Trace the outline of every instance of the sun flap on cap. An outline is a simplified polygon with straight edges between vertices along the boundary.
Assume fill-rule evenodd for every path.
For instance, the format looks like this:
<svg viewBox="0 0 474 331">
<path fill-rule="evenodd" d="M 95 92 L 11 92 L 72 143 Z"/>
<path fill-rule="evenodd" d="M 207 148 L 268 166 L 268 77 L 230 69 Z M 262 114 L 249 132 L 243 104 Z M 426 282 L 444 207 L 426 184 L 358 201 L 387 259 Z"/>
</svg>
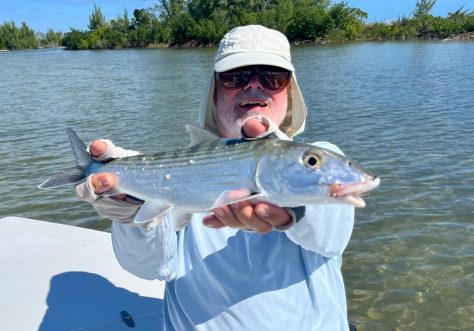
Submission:
<svg viewBox="0 0 474 331">
<path fill-rule="evenodd" d="M 288 113 L 289 117 L 289 123 L 285 127 L 281 128 L 289 137 L 293 137 L 304 131 L 307 113 L 307 109 L 301 92 L 294 73 L 293 71 L 291 81 L 289 87 L 290 92 Z M 217 128 L 214 116 L 215 109 L 214 98 L 214 93 L 216 81 L 215 80 L 215 75 L 212 75 L 206 91 L 200 105 L 199 123 L 200 127 L 218 135 L 220 134 Z"/>
<path fill-rule="evenodd" d="M 258 25 L 249 25 L 234 28 L 225 35 L 221 41 L 215 57 L 215 64 L 214 68 L 215 72 L 221 72 L 231 70 L 239 67 L 253 65 L 269 65 L 284 68 L 292 72 L 292 79 L 289 86 L 288 106 L 287 115 L 280 128 L 289 136 L 293 137 L 304 130 L 307 111 L 301 92 L 296 80 L 294 67 L 291 61 L 290 46 L 288 40 L 281 32 Z M 207 88 L 207 90 L 201 102 L 200 109 L 200 126 L 214 133 L 219 134 L 214 117 L 215 113 L 214 95 L 215 87 L 215 75 L 213 74 Z"/>
</svg>

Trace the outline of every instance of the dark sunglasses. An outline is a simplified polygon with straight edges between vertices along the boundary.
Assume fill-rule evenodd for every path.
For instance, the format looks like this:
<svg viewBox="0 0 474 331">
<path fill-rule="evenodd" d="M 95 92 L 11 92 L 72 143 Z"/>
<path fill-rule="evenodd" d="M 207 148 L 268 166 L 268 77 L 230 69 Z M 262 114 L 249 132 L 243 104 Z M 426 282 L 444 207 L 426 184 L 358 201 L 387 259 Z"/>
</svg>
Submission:
<svg viewBox="0 0 474 331">
<path fill-rule="evenodd" d="M 249 84 L 254 74 L 257 74 L 261 85 L 266 89 L 275 90 L 283 89 L 285 87 L 289 84 L 291 77 L 291 72 L 285 69 L 279 67 L 262 65 L 257 65 L 255 66 L 251 66 L 241 67 L 228 71 L 216 73 L 216 79 L 225 89 L 236 89 L 243 88 Z"/>
</svg>

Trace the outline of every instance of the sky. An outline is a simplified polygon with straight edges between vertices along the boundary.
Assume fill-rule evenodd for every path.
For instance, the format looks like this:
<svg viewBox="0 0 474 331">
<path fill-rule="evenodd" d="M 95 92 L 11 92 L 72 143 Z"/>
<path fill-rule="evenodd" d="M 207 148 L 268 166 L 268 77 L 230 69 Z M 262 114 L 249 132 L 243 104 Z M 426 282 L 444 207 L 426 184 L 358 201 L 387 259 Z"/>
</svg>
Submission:
<svg viewBox="0 0 474 331">
<path fill-rule="evenodd" d="M 385 22 L 398 19 L 405 16 L 409 17 L 415 8 L 416 0 L 345 0 L 352 7 L 360 8 L 368 14 L 367 22 Z M 437 16 L 446 17 L 449 12 L 454 12 L 464 5 L 464 9 L 474 10 L 474 0 L 437 0 L 431 12 L 432 15 Z"/>
<path fill-rule="evenodd" d="M 55 31 L 68 32 L 72 28 L 83 30 L 87 30 L 90 15 L 95 3 L 101 10 L 107 20 L 114 19 L 123 14 L 125 8 L 131 18 L 134 9 L 150 8 L 157 0 L 0 0 L 0 24 L 9 21 L 13 21 L 19 26 L 23 21 L 31 28 L 38 32 L 46 32 L 49 28 Z M 368 13 L 368 22 L 385 22 L 405 16 L 409 17 L 415 6 L 416 0 L 344 0 L 352 7 L 359 8 Z M 446 17 L 449 12 L 454 12 L 462 6 L 466 9 L 474 10 L 474 0 L 437 0 L 432 12 L 433 15 Z M 332 1 L 334 3 L 342 1 Z"/>
</svg>

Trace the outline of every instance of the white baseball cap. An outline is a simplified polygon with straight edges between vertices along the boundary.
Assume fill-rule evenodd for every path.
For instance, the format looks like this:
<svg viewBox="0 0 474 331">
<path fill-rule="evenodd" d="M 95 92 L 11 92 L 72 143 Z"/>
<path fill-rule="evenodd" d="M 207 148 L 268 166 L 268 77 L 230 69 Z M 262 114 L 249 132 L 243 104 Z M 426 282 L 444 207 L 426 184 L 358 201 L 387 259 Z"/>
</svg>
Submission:
<svg viewBox="0 0 474 331">
<path fill-rule="evenodd" d="M 294 73 L 295 69 L 291 61 L 290 46 L 288 40 L 281 32 L 258 25 L 249 25 L 235 28 L 226 34 L 221 41 L 215 57 L 215 61 L 214 72 L 220 72 L 227 71 L 240 67 L 252 65 L 268 65 L 280 67 L 288 70 L 292 72 L 292 79 L 289 86 L 289 98 L 287 114 L 285 119 L 279 128 L 290 137 L 302 132 L 304 129 L 307 110 Z M 214 133 L 218 134 L 217 128 L 214 117 L 215 109 L 214 97 L 215 81 L 215 76 L 213 73 L 207 91 L 201 103 L 200 120 L 200 126 Z"/>
<path fill-rule="evenodd" d="M 215 59 L 215 71 L 220 72 L 227 71 L 236 68 L 251 65 L 271 65 L 283 68 L 293 72 L 294 68 L 291 62 L 290 47 L 288 40 L 281 32 L 263 27 L 258 25 L 249 25 L 235 28 L 226 34 L 221 41 Z"/>
</svg>

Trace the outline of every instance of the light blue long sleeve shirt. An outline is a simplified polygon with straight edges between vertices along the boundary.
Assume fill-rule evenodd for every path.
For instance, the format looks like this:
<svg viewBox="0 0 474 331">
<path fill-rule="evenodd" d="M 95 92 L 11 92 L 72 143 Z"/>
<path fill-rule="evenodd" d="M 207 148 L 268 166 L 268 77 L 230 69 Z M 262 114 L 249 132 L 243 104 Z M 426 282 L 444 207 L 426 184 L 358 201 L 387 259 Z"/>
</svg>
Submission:
<svg viewBox="0 0 474 331">
<path fill-rule="evenodd" d="M 170 215 L 163 216 L 157 226 L 147 229 L 114 222 L 112 228 L 113 247 L 119 263 L 129 272 L 146 279 L 159 279 L 167 281 L 164 302 L 164 331 L 189 331 L 193 330 L 212 331 L 232 330 L 261 331 L 299 331 L 348 330 L 345 290 L 341 273 L 341 256 L 351 236 L 354 216 L 354 207 L 342 205 L 306 205 L 305 217 L 285 231 L 275 230 L 266 234 L 228 228 L 216 230 L 203 225 L 202 220 L 207 214 L 195 214 L 187 227 L 176 232 Z M 317 144 L 338 151 L 334 145 Z"/>
<path fill-rule="evenodd" d="M 76 186 L 76 193 L 81 200 L 90 202 L 102 217 L 114 220 L 112 227 L 112 242 L 117 259 L 123 268 L 142 278 L 166 280 L 167 284 L 164 301 L 163 325 L 157 325 L 157 330 L 175 331 L 270 330 L 275 331 L 348 330 L 345 293 L 341 272 L 341 256 L 351 236 L 354 217 L 354 208 L 346 205 L 320 205 L 306 206 L 304 217 L 284 231 L 275 230 L 265 235 L 252 232 L 227 228 L 217 230 L 205 227 L 201 221 L 206 214 L 195 214 L 187 227 L 179 231 L 175 231 L 175 223 L 169 214 L 156 218 L 145 228 L 133 226 L 134 215 L 140 206 L 119 200 L 99 196 L 94 193 L 89 179 L 85 182 Z M 139 152 L 122 149 L 105 140 L 108 154 L 103 157 L 121 157 L 135 155 Z M 315 143 L 315 145 L 341 153 L 337 147 L 328 143 Z"/>
<path fill-rule="evenodd" d="M 292 330 L 347 330 L 347 312 L 344 286 L 341 271 L 341 254 L 349 239 L 352 228 L 353 207 L 329 205 L 325 206 L 307 206 L 306 216 L 287 231 L 273 231 L 264 235 L 252 232 L 227 228 L 217 230 L 208 228 L 202 225 L 203 214 L 196 214 L 188 227 L 178 232 L 174 231 L 172 220 L 165 217 L 158 226 L 150 230 L 113 223 L 113 243 L 117 258 L 123 267 L 140 277 L 150 279 L 163 279 L 167 281 L 164 317 L 166 330 L 259 330 L 287 331 Z M 310 216 L 321 217 L 318 221 Z"/>
</svg>

